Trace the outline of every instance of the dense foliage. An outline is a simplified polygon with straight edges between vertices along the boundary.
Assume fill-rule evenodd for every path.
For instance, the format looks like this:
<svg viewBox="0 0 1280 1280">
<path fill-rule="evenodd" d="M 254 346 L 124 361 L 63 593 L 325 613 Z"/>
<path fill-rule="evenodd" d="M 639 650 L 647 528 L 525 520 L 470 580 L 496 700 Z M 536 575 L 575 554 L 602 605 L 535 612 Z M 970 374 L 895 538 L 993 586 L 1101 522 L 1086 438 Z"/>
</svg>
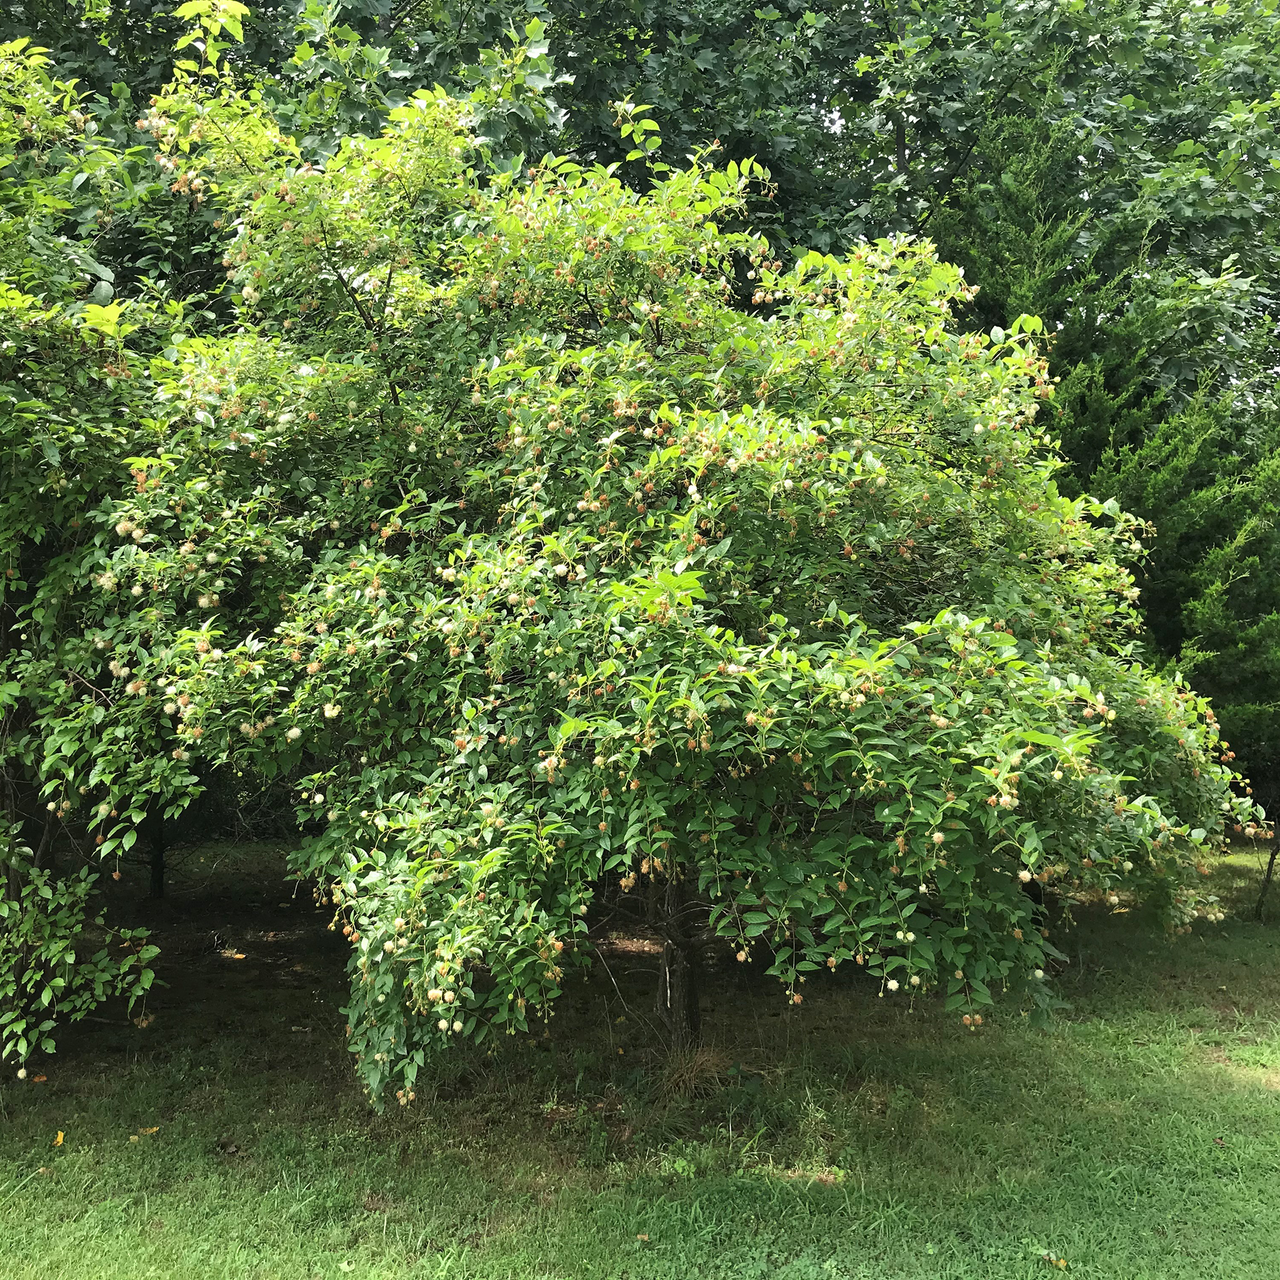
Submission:
<svg viewBox="0 0 1280 1280">
<path fill-rule="evenodd" d="M 1217 905 L 1197 888 L 1205 860 L 1250 813 L 1204 699 L 1141 664 L 1131 560 L 1142 556 L 1142 524 L 1112 503 L 1061 493 L 1046 418 L 1055 390 L 1033 318 L 977 336 L 954 323 L 975 290 L 920 241 L 892 240 L 784 263 L 762 236 L 727 230 L 768 180 L 752 163 L 651 169 L 642 195 L 611 170 L 548 157 L 530 170 L 486 168 L 467 123 L 483 112 L 427 90 L 390 112 L 383 134 L 345 136 L 327 160 L 307 156 L 220 53 L 238 15 L 195 3 L 200 52 L 136 124 L 156 141 L 146 154 L 112 141 L 26 49 L 4 52 L 24 100 L 0 194 L 11 234 L 0 371 L 9 477 L 0 511 L 4 582 L 4 767 L 16 814 L 24 794 L 110 865 L 156 811 L 178 812 L 216 775 L 297 787 L 298 873 L 315 881 L 352 945 L 351 1043 L 370 1093 L 408 1092 L 431 1051 L 547 1014 L 570 966 L 588 962 L 598 905 L 648 921 L 667 941 L 660 1006 L 678 1043 L 691 1031 L 693 958 L 714 939 L 742 960 L 759 949 L 795 1004 L 811 974 L 851 963 L 899 998 L 935 989 L 971 1023 L 998 994 L 1044 1009 L 1053 948 L 1038 901 L 1046 884 L 1086 898 L 1150 897 L 1177 930 Z M 109 301 L 87 299 L 99 258 L 43 269 L 73 227 L 132 219 L 138 238 L 165 241 L 164 203 L 223 237 L 227 284 L 215 306 L 144 277 Z M 617 118 L 640 163 L 662 146 L 643 111 L 623 106 Z"/>
<path fill-rule="evenodd" d="M 261 83 L 262 101 L 310 160 L 331 154 L 347 132 L 375 135 L 389 111 L 435 83 L 471 102 L 486 157 L 499 164 L 552 150 L 585 164 L 617 161 L 628 184 L 646 190 L 652 171 L 616 129 L 614 103 L 629 97 L 652 105 L 660 160 L 672 165 L 716 139 L 723 161 L 753 158 L 771 171 L 771 186 L 748 195 L 743 213 L 785 263 L 808 250 L 845 253 L 862 237 L 924 232 L 984 290 L 963 319 L 984 330 L 1026 313 L 1041 316 L 1056 340 L 1044 350 L 1063 386 L 1057 400 L 1069 489 L 1106 494 L 1157 526 L 1159 535 L 1139 572 L 1149 639 L 1158 654 L 1216 698 L 1234 747 L 1269 801 L 1280 800 L 1280 587 L 1273 567 L 1277 452 L 1275 302 L 1280 151 L 1273 126 L 1280 85 L 1276 0 L 1229 6 L 1210 0 L 1068 0 L 1003 6 L 931 0 L 851 6 L 787 0 L 768 6 L 628 0 L 625 5 L 529 0 L 519 9 L 483 2 L 388 5 L 381 0 L 265 6 L 248 15 L 228 58 Z M 145 104 L 169 79 L 172 43 L 183 22 L 152 0 L 74 7 L 24 0 L 7 21 L 54 50 L 58 66 L 117 103 Z M 136 254 L 191 286 L 193 240 L 178 236 L 164 255 Z"/>
</svg>

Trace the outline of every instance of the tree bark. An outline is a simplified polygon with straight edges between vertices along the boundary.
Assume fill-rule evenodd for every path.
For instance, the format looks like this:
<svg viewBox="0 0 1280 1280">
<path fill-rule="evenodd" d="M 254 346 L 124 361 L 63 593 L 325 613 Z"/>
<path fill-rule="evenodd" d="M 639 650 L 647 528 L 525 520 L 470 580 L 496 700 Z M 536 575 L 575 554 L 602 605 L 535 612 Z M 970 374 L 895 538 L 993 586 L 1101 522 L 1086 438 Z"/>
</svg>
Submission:
<svg viewBox="0 0 1280 1280">
<path fill-rule="evenodd" d="M 664 944 L 658 979 L 657 1012 L 670 1037 L 672 1051 L 678 1053 L 697 1046 L 700 1041 L 701 1026 L 696 957 L 689 949 L 667 938 Z"/>
<path fill-rule="evenodd" d="M 150 896 L 155 899 L 163 898 L 165 885 L 166 863 L 165 859 L 166 847 L 164 836 L 164 820 L 162 814 L 151 814 L 146 821 L 150 851 Z"/>
<path fill-rule="evenodd" d="M 47 812 L 39 841 L 34 851 L 33 858 L 33 867 L 37 870 L 44 869 L 46 860 L 50 853 L 56 828 L 56 820 L 54 812 Z"/>
<path fill-rule="evenodd" d="M 672 875 L 665 886 L 664 917 L 661 923 L 664 941 L 658 976 L 656 1014 L 669 1035 L 671 1050 L 678 1053 L 694 1047 L 700 1042 L 701 1027 L 698 973 L 698 946 L 690 925 L 690 912 L 682 881 Z"/>
<path fill-rule="evenodd" d="M 2 776 L 4 791 L 3 799 L 8 830 L 7 835 L 9 847 L 5 852 L 9 860 L 6 878 L 8 898 L 16 904 L 21 898 L 21 883 L 15 856 L 14 843 L 21 839 L 20 820 L 17 808 L 16 787 L 6 764 Z"/>
<path fill-rule="evenodd" d="M 1260 921 L 1263 917 L 1264 903 L 1272 880 L 1277 858 L 1280 854 L 1280 847 L 1276 847 L 1271 852 L 1255 910 L 1255 918 Z"/>
</svg>

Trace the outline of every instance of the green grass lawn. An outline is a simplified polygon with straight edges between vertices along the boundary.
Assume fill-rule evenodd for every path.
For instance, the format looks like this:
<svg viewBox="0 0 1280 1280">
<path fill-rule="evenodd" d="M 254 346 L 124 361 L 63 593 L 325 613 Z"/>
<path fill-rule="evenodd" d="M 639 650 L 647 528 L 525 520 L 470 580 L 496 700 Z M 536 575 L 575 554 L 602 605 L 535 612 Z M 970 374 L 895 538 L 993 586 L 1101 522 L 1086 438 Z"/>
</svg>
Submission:
<svg viewBox="0 0 1280 1280">
<path fill-rule="evenodd" d="M 1257 863 L 1242 856 L 1216 870 L 1217 891 L 1240 915 L 1173 941 L 1129 915 L 1087 916 L 1064 938 L 1072 961 L 1057 981 L 1071 1008 L 1042 1032 L 1008 1014 L 969 1034 L 931 1005 L 911 1011 L 857 983 L 811 983 L 803 1011 L 787 1013 L 775 988 L 722 975 L 709 984 L 706 1051 L 695 1062 L 670 1064 L 654 1053 L 641 956 L 619 946 L 605 973 L 569 990 L 548 1032 L 450 1063 L 411 1108 L 375 1116 L 355 1089 L 341 1040 L 342 951 L 313 911 L 264 878 L 260 900 L 234 902 L 193 884 L 156 923 L 168 956 L 150 1027 L 102 1021 L 68 1033 L 44 1083 L 0 1084 L 0 1275 L 7 1280 L 85 1280 L 447 1277 L 458 1280 L 697 1277 L 784 1280 L 1038 1277 L 1056 1273 L 1043 1254 L 1067 1260 L 1066 1274 L 1103 1280 L 1275 1280 L 1280 1267 L 1280 926 L 1251 922 Z"/>
</svg>

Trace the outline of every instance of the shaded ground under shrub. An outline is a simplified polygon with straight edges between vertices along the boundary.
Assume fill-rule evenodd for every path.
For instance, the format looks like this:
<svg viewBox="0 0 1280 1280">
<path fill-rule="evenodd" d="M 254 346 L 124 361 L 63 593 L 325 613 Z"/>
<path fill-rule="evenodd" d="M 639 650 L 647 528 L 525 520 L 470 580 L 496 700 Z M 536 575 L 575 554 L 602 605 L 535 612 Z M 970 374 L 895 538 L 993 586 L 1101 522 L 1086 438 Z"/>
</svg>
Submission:
<svg viewBox="0 0 1280 1280">
<path fill-rule="evenodd" d="M 1110 1280 L 1274 1277 L 1280 1247 L 1280 961 L 1275 928 L 1249 919 L 1260 875 L 1255 857 L 1234 857 L 1214 870 L 1217 891 L 1236 915 L 1177 940 L 1086 911 L 1069 938 L 1071 962 L 1058 981 L 1071 1006 L 1047 1032 L 1000 1015 L 970 1034 L 926 1000 L 913 1012 L 867 985 L 810 982 L 803 1009 L 788 1012 L 776 987 L 732 968 L 711 973 L 704 990 L 705 1048 L 673 1061 L 658 1052 L 651 1022 L 653 948 L 642 938 L 614 938 L 597 973 L 570 988 L 545 1032 L 450 1060 L 408 1109 L 373 1115 L 356 1088 L 343 1042 L 344 949 L 306 893 L 285 882 L 279 849 L 249 845 L 182 850 L 166 903 L 143 906 L 164 948 L 159 989 L 139 1027 L 115 1011 L 68 1034 L 44 1081 L 0 1084 L 0 1273 L 14 1280 L 173 1280 L 446 1277 L 454 1280 L 705 1277 L 741 1280 L 1012 1278 L 1048 1275 L 1063 1258 L 1068 1274 Z"/>
</svg>

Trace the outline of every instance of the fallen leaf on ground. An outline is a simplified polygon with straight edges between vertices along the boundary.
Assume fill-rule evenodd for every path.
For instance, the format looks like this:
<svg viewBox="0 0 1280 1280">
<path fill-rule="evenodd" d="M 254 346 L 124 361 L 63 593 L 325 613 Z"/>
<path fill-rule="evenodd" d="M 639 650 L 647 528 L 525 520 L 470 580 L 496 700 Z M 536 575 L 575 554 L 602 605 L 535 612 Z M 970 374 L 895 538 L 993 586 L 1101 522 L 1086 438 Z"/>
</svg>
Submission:
<svg viewBox="0 0 1280 1280">
<path fill-rule="evenodd" d="M 61 1147 L 64 1143 L 64 1139 L 65 1135 L 64 1131 L 58 1130 L 52 1145 L 55 1147 Z"/>
</svg>

